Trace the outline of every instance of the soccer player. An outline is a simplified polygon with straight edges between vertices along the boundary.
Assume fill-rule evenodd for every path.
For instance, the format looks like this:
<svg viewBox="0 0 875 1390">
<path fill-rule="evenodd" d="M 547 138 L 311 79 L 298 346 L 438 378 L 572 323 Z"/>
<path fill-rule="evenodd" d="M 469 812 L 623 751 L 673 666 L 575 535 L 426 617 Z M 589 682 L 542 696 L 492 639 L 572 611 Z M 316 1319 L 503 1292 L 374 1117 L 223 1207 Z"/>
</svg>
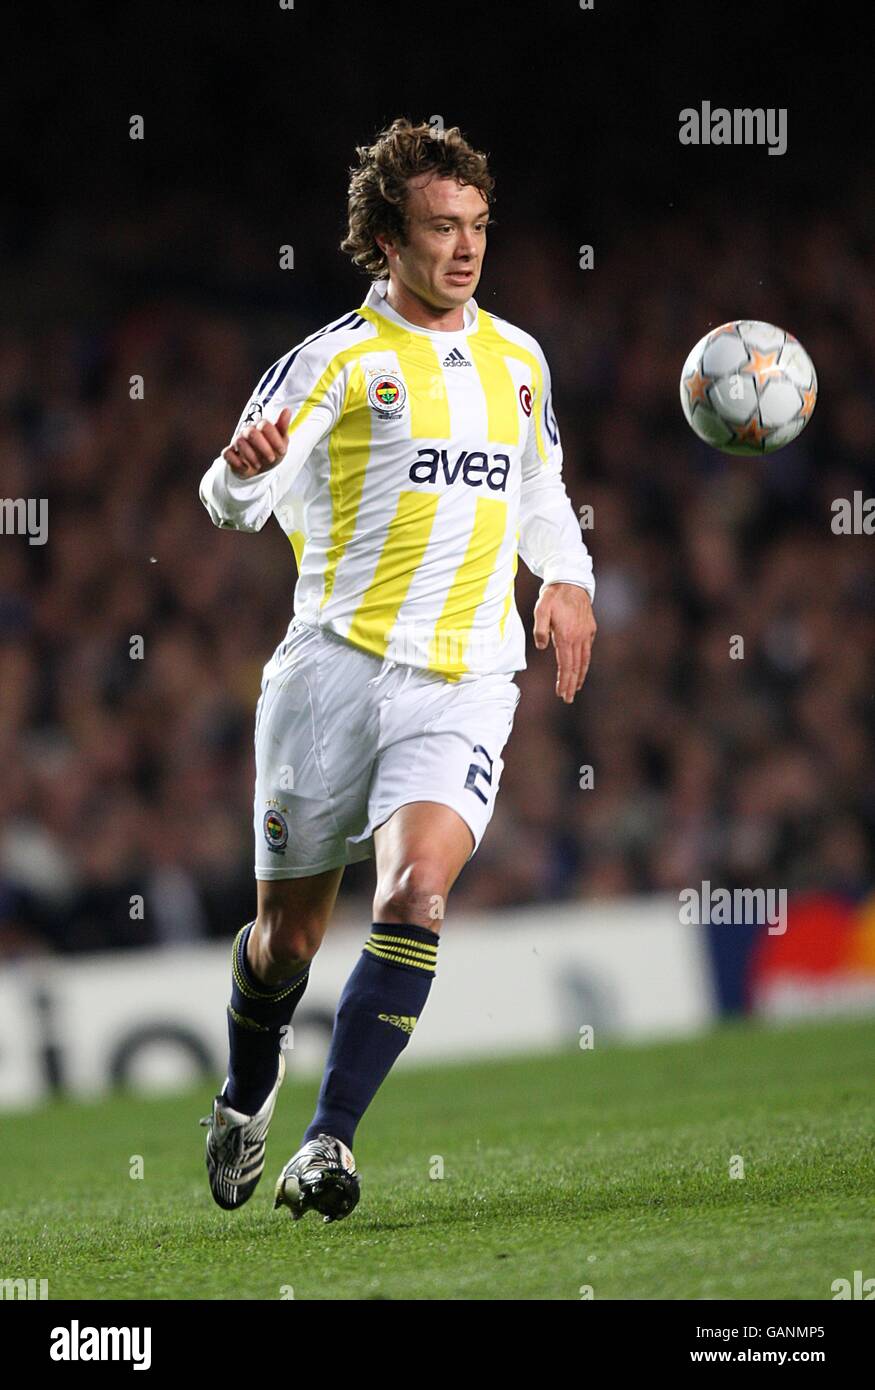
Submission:
<svg viewBox="0 0 875 1390">
<path fill-rule="evenodd" d="M 513 674 L 526 666 L 524 630 L 513 597 L 518 553 L 542 583 L 534 614 L 534 645 L 556 651 L 556 695 L 569 704 L 585 680 L 594 634 L 592 564 L 561 477 L 562 454 L 547 362 L 534 337 L 475 304 L 495 186 L 486 161 L 459 133 L 397 119 L 359 154 L 349 185 L 347 234 L 340 246 L 372 279 L 362 306 L 308 336 L 264 373 L 229 444 L 204 475 L 199 493 L 215 525 L 254 533 L 274 516 L 293 546 L 298 572 L 291 625 L 265 669 L 255 719 L 255 817 L 257 917 L 236 936 L 232 952 L 228 1076 L 207 1119 L 206 1159 L 212 1195 L 222 1208 L 236 1209 L 251 1197 L 263 1169 L 266 1137 L 284 1072 L 283 1035 L 303 995 L 348 862 L 375 857 L 376 883 L 371 930 L 339 1001 L 317 1108 L 300 1147 L 278 1176 L 274 1199 L 297 1219 L 313 1207 L 328 1221 L 348 1215 L 360 1197 L 352 1146 L 359 1121 L 415 1029 L 435 977 L 440 929 L 451 887 L 477 848 L 491 818 L 520 691 Z"/>
</svg>

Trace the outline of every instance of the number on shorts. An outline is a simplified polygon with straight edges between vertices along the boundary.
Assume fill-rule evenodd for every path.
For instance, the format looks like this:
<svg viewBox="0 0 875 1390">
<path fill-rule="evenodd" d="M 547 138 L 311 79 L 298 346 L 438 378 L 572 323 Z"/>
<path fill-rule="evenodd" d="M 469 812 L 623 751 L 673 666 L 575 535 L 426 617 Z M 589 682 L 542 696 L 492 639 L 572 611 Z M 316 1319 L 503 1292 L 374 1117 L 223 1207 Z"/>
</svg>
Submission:
<svg viewBox="0 0 875 1390">
<path fill-rule="evenodd" d="M 465 788 L 474 792 L 485 805 L 489 799 L 475 782 L 479 773 L 491 788 L 493 760 L 482 745 L 475 745 L 473 749 L 474 753 L 482 753 L 489 765 L 488 769 L 475 762 L 470 763 L 465 783 Z"/>
</svg>

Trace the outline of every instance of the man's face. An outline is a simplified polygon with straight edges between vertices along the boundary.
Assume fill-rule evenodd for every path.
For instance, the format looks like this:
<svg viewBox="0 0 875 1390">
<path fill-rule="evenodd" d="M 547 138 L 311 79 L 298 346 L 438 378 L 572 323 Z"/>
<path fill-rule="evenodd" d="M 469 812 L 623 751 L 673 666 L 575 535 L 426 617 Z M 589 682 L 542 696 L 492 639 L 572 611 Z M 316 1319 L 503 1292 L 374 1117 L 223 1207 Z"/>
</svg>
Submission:
<svg viewBox="0 0 875 1390">
<path fill-rule="evenodd" d="M 479 281 L 486 244 L 488 206 L 481 192 L 475 187 L 426 173 L 410 179 L 407 207 L 408 239 L 405 245 L 380 238 L 388 254 L 390 270 L 409 290 L 430 305 L 441 309 L 463 305 L 472 297 Z"/>
</svg>

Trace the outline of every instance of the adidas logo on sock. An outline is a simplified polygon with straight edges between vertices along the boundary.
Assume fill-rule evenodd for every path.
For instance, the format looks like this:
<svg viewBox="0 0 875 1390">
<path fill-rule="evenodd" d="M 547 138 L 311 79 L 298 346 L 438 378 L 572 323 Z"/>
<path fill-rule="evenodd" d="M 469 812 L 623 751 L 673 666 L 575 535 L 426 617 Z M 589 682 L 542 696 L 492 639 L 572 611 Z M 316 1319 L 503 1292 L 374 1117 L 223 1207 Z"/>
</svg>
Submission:
<svg viewBox="0 0 875 1390">
<path fill-rule="evenodd" d="M 399 1028 L 406 1033 L 411 1034 L 417 1021 L 417 1016 L 401 1016 L 393 1014 L 380 1014 L 377 1018 Z"/>
<path fill-rule="evenodd" d="M 469 362 L 458 348 L 453 348 L 441 364 L 445 367 L 464 366 L 472 366 L 471 362 Z"/>
</svg>

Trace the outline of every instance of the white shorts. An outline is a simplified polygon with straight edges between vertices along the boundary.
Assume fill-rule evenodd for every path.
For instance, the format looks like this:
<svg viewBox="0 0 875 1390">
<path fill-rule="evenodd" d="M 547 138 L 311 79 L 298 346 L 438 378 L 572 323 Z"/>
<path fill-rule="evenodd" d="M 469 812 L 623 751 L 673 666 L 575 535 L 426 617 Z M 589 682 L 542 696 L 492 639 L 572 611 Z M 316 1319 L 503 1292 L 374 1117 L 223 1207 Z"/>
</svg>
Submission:
<svg viewBox="0 0 875 1390">
<path fill-rule="evenodd" d="M 356 647 L 337 635 L 295 619 L 264 671 L 255 724 L 256 779 L 254 813 L 256 880 L 305 877 L 373 856 L 373 833 L 400 805 L 425 800 L 450 805 L 471 828 L 475 853 L 492 815 L 504 763 L 501 754 L 509 736 L 521 692 L 511 673 L 492 674 L 469 681 L 449 682 L 437 674 L 383 660 Z"/>
</svg>

